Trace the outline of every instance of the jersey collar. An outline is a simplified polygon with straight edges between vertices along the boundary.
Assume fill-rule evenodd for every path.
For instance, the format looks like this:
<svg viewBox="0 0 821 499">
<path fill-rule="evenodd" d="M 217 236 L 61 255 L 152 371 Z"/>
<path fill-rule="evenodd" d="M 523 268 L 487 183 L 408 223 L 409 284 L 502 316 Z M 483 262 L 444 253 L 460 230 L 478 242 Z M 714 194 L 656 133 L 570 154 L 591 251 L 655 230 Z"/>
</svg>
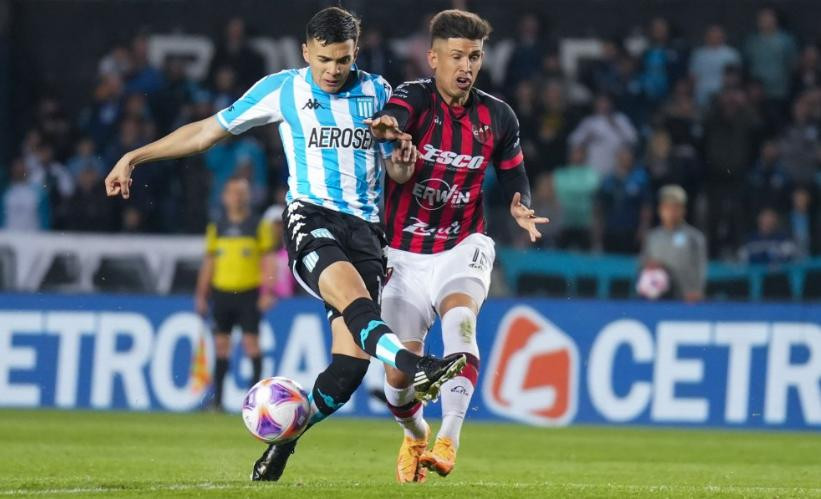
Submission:
<svg viewBox="0 0 821 499">
<path fill-rule="evenodd" d="M 359 85 L 359 72 L 357 64 L 353 64 L 347 82 L 342 86 L 338 92 L 331 94 L 323 90 L 313 79 L 312 72 L 310 66 L 304 68 L 305 73 L 304 77 L 305 81 L 309 83 L 312 89 L 321 93 L 329 95 L 342 96 L 350 95 Z"/>
</svg>

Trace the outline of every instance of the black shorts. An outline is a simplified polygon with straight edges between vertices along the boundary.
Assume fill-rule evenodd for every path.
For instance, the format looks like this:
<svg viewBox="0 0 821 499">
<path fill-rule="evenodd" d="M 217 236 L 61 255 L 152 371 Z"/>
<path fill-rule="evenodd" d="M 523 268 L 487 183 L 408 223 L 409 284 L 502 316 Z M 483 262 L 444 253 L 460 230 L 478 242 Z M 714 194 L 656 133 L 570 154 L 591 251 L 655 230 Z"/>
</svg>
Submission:
<svg viewBox="0 0 821 499">
<path fill-rule="evenodd" d="M 228 292 L 212 289 L 211 299 L 213 317 L 216 324 L 216 333 L 230 334 L 235 325 L 239 325 L 243 333 L 258 334 L 261 315 L 257 305 L 259 294 L 259 290 L 255 288 L 250 290 L 239 292 Z"/>
<path fill-rule="evenodd" d="M 356 269 L 362 278 L 373 300 L 379 304 L 386 271 L 386 259 L 384 255 L 386 240 L 381 224 L 368 222 L 357 217 L 296 200 L 290 203 L 283 213 L 283 220 L 286 246 L 289 257 L 289 263 L 296 279 L 307 292 L 320 299 L 319 286 L 319 276 L 325 268 L 338 261 L 349 261 Z M 329 321 L 341 316 L 340 312 L 326 303 Z"/>
</svg>

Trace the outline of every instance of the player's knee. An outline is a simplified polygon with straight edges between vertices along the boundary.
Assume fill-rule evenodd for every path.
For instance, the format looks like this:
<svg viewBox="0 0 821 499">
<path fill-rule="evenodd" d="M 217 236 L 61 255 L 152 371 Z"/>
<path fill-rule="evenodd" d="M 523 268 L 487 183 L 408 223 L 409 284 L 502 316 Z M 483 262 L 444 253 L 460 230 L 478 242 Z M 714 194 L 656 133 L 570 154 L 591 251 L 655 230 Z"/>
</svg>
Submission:
<svg viewBox="0 0 821 499">
<path fill-rule="evenodd" d="M 247 335 L 243 335 L 243 347 L 245 354 L 249 357 L 256 357 L 260 356 L 260 351 L 258 337 L 255 335 L 245 334 Z"/>
<path fill-rule="evenodd" d="M 404 388 L 410 386 L 411 382 L 411 377 L 399 370 L 395 368 L 386 365 L 385 367 L 386 379 L 389 385 L 395 388 Z"/>
<path fill-rule="evenodd" d="M 321 373 L 314 388 L 314 401 L 323 413 L 330 414 L 338 409 L 347 402 L 361 383 L 367 371 L 370 361 L 340 354 L 333 354 L 332 362 L 325 371 Z"/>
<path fill-rule="evenodd" d="M 215 353 L 218 358 L 228 358 L 230 354 L 230 336 L 226 334 L 217 334 L 214 336 L 215 344 Z"/>
<path fill-rule="evenodd" d="M 344 261 L 338 261 L 333 263 L 323 270 L 319 277 L 318 286 L 322 299 L 338 310 L 344 310 L 346 307 L 359 298 L 371 298 L 366 286 L 356 269 L 350 262 Z"/>
</svg>

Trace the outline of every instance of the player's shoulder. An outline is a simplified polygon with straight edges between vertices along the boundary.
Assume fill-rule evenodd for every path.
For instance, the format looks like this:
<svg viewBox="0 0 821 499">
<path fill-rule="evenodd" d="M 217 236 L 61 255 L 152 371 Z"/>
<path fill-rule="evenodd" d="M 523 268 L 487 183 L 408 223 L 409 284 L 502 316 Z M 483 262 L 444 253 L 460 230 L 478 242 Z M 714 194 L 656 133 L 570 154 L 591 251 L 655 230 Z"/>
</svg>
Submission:
<svg viewBox="0 0 821 499">
<path fill-rule="evenodd" d="M 419 78 L 421 79 L 406 81 L 397 86 L 395 93 L 398 94 L 402 92 L 409 93 L 413 92 L 422 93 L 430 93 L 434 91 L 435 86 L 432 78 Z"/>
<path fill-rule="evenodd" d="M 360 84 L 366 83 L 367 82 L 372 84 L 377 94 L 382 91 L 386 97 L 392 95 L 392 86 L 382 75 L 368 72 L 363 70 L 357 69 L 357 74 Z"/>
<path fill-rule="evenodd" d="M 475 87 L 473 90 L 477 98 L 488 107 L 493 117 L 498 117 L 504 120 L 516 120 L 516 116 L 513 109 L 507 102 L 502 99 Z"/>
</svg>

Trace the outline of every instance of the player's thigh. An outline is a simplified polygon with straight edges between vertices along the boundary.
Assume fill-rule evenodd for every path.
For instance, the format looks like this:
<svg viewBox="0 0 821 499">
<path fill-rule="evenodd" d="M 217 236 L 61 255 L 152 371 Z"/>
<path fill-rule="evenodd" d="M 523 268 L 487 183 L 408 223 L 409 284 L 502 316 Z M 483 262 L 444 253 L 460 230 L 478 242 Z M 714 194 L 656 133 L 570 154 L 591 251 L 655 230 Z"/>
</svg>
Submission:
<svg viewBox="0 0 821 499">
<path fill-rule="evenodd" d="M 416 254 L 388 248 L 386 252 L 388 266 L 385 285 L 382 294 L 382 318 L 397 335 L 402 342 L 416 342 L 423 344 L 427 332 L 435 320 L 435 315 L 428 288 L 430 282 L 428 269 L 430 264 L 429 256 Z"/>
<path fill-rule="evenodd" d="M 331 320 L 332 340 L 332 345 L 331 352 L 334 354 L 340 354 L 362 359 L 370 359 L 370 356 L 361 349 L 359 345 L 354 341 L 354 337 L 346 326 L 342 317 L 336 317 Z"/>
<path fill-rule="evenodd" d="M 482 234 L 472 234 L 458 245 L 444 253 L 438 255 L 434 265 L 431 294 L 433 302 L 440 313 L 443 300 L 449 296 L 456 293 L 467 295 L 473 299 L 478 310 L 486 298 L 490 287 L 491 275 L 495 258 L 495 250 L 493 241 Z"/>
<path fill-rule="evenodd" d="M 211 294 L 211 311 L 217 332 L 229 335 L 237 321 L 237 302 L 232 293 L 225 292 L 217 290 L 213 290 Z"/>
</svg>

